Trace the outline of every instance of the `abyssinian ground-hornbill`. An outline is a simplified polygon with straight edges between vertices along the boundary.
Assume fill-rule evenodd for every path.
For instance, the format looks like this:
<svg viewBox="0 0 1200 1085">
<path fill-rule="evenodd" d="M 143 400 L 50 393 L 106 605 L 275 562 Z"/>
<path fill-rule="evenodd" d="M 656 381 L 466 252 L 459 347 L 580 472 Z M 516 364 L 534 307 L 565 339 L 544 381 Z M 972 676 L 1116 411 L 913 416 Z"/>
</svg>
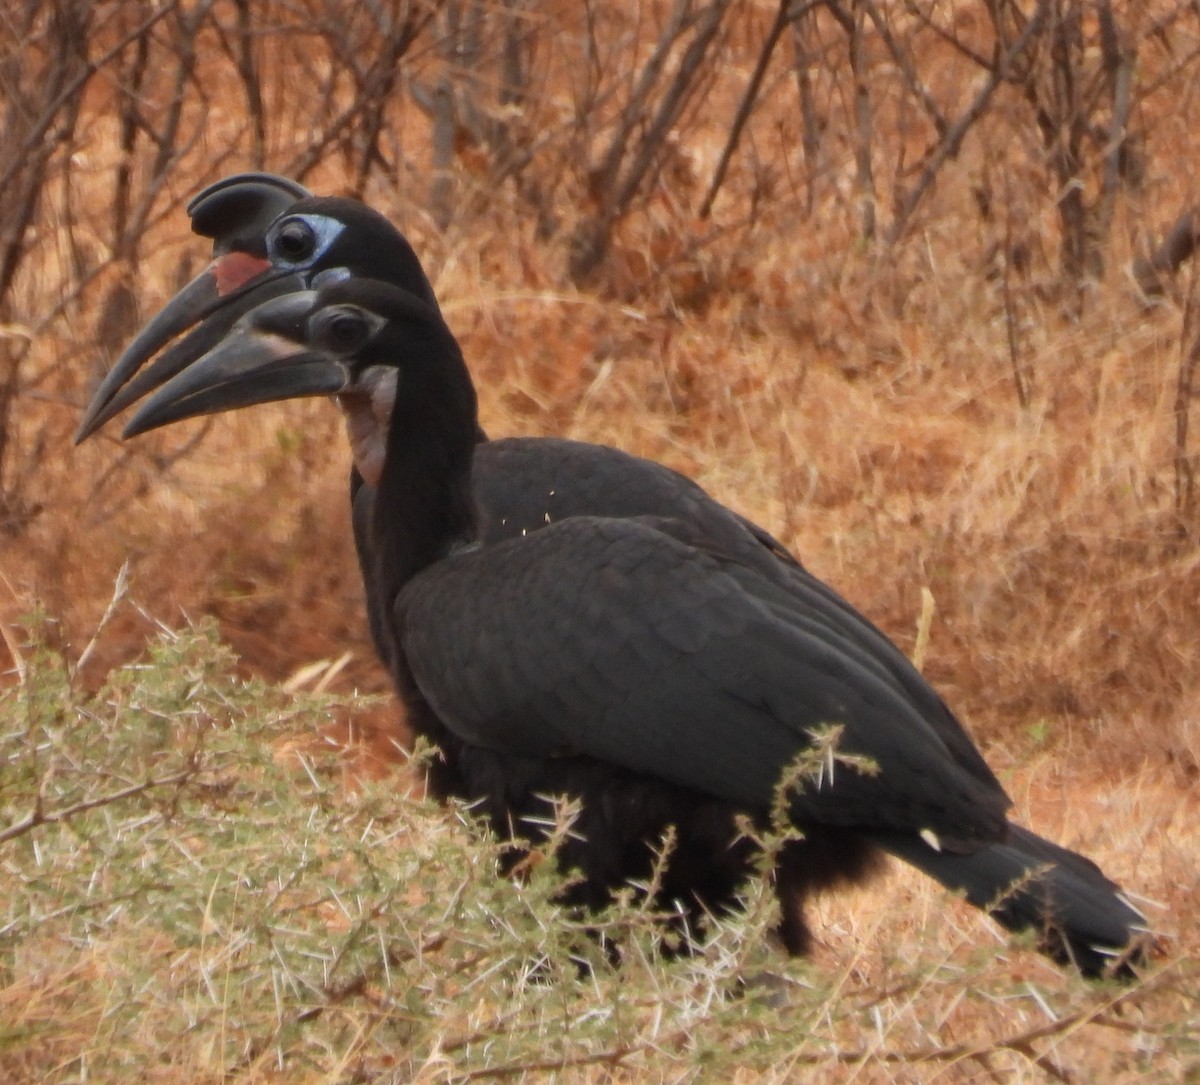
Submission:
<svg viewBox="0 0 1200 1085">
<path fill-rule="evenodd" d="M 201 356 L 232 328 L 239 317 L 266 299 L 308 286 L 321 271 L 337 268 L 395 283 L 437 307 L 436 297 L 422 266 L 407 240 L 387 220 L 359 201 L 317 198 L 292 180 L 263 172 L 232 175 L 205 188 L 187 205 L 194 231 L 213 240 L 213 260 L 152 319 L 119 358 L 88 404 L 75 437 L 78 443 L 97 431 L 111 418 Z M 555 438 L 511 438 L 487 441 L 481 429 L 473 473 L 475 497 L 483 513 L 482 539 L 489 542 L 525 534 L 553 521 L 580 514 L 612 516 L 664 515 L 683 518 L 714 545 L 727 548 L 739 556 L 785 576 L 796 561 L 768 532 L 719 504 L 691 480 L 664 465 L 605 446 Z M 376 649 L 387 663 L 387 639 L 382 633 L 372 582 L 375 565 L 369 550 L 374 491 L 355 464 L 351 471 L 350 489 L 355 541 L 366 588 L 369 622 Z M 880 650 L 907 664 L 886 639 L 846 607 L 848 617 L 861 623 L 863 635 L 878 636 Z M 828 593 L 833 604 L 845 606 L 833 592 Z M 829 591 L 813 579 L 811 589 Z"/>
<path fill-rule="evenodd" d="M 648 872 L 651 846 L 671 824 L 679 831 L 661 895 L 693 912 L 729 906 L 750 868 L 753 849 L 735 830 L 738 812 L 764 819 L 773 787 L 814 726 L 832 722 L 844 727 L 842 749 L 874 759 L 877 777 L 842 767 L 823 787 L 798 792 L 790 809 L 806 840 L 786 846 L 778 869 L 788 948 L 800 952 L 809 939 L 799 907 L 806 890 L 866 872 L 878 845 L 959 890 L 1010 928 L 1040 930 L 1044 950 L 1094 973 L 1133 941 L 1145 922 L 1091 862 L 1006 821 L 1007 797 L 951 714 L 887 639 L 800 567 L 781 559 L 731 516 L 731 547 L 690 515 L 697 491 L 638 520 L 598 505 L 503 543 L 489 531 L 489 507 L 477 484 L 469 501 L 463 490 L 489 446 L 462 453 L 478 436 L 470 384 L 457 346 L 430 297 L 355 279 L 260 307 L 219 350 L 173 379 L 133 421 L 134 431 L 197 414 L 297 395 L 335 394 L 346 410 L 358 468 L 382 486 L 370 516 L 367 585 L 378 601 L 424 598 L 422 584 L 446 593 L 429 612 L 376 606 L 385 653 L 415 722 L 447 751 L 433 782 L 438 790 L 479 800 L 501 830 L 544 817 L 547 792 L 581 797 L 584 814 L 562 858 L 587 876 L 575 899 L 595 903 L 619 882 Z M 325 211 L 349 206 L 320 201 L 291 208 L 271 230 L 303 224 L 314 232 L 336 230 Z M 270 356 L 290 339 L 294 359 Z M 337 329 L 360 329 L 338 346 Z"/>
</svg>

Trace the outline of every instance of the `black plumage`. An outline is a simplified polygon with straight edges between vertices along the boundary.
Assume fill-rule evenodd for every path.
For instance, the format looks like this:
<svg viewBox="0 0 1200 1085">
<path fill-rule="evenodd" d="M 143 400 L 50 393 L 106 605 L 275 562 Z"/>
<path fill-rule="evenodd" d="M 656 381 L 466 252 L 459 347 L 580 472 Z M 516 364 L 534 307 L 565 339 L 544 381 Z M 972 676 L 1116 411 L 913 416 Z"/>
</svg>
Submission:
<svg viewBox="0 0 1200 1085">
<path fill-rule="evenodd" d="M 153 319 L 119 359 L 86 408 L 75 440 L 84 440 L 122 410 L 182 370 L 216 344 L 242 315 L 266 299 L 305 287 L 322 274 L 336 269 L 393 283 L 437 307 L 434 292 L 409 242 L 384 218 L 357 200 L 313 197 L 289 179 L 254 173 L 234 176 L 211 185 L 188 204 L 194 230 L 213 240 L 213 263 Z M 778 562 L 793 568 L 797 561 L 769 533 L 714 501 L 694 482 L 663 465 L 609 447 L 555 438 L 508 438 L 489 442 L 481 429 L 474 469 L 475 498 L 482 512 L 481 537 L 489 542 L 525 534 L 565 517 L 587 514 L 611 516 L 669 515 L 691 522 L 710 542 L 753 562 Z M 366 584 L 370 627 L 377 650 L 385 655 L 371 582 L 370 539 L 365 527 L 373 513 L 374 489 L 354 466 L 349 484 L 356 545 Z M 155 353 L 198 321 L 200 325 L 170 346 L 148 368 L 140 369 Z"/>
<path fill-rule="evenodd" d="M 580 798 L 583 815 L 561 857 L 586 875 L 573 899 L 598 904 L 617 884 L 647 875 L 655 846 L 670 825 L 679 829 L 660 901 L 699 922 L 705 910 L 728 908 L 752 866 L 753 848 L 735 829 L 739 813 L 763 825 L 782 775 L 825 727 L 838 728 L 837 754 L 869 759 L 877 771 L 832 757 L 827 771 L 789 791 L 786 811 L 805 836 L 782 853 L 776 875 L 785 907 L 783 939 L 797 953 L 809 943 L 801 903 L 811 889 L 867 873 L 880 846 L 964 893 L 1011 929 L 1039 931 L 1044 950 L 1093 974 L 1133 943 L 1144 921 L 1091 862 L 1006 822 L 1008 798 L 957 721 L 893 645 L 841 599 L 695 488 L 671 484 L 666 491 L 687 496 L 648 512 L 575 509 L 508 534 L 478 495 L 488 444 L 478 445 L 474 392 L 457 344 L 430 300 L 385 283 L 335 276 L 316 293 L 300 293 L 256 308 L 216 350 L 168 382 L 135 415 L 130 433 L 193 415 L 296 395 L 336 393 L 353 416 L 380 419 L 384 456 L 366 456 L 377 491 L 357 521 L 379 644 L 415 727 L 444 751 L 432 770 L 435 790 L 477 801 L 501 832 L 536 836 L 551 793 Z M 534 511 L 560 488 L 551 474 L 553 494 L 531 487 L 516 495 Z M 389 413 L 378 408 L 383 375 L 398 373 Z"/>
<path fill-rule="evenodd" d="M 411 245 L 385 218 L 358 201 L 298 195 L 295 182 L 256 173 L 217 181 L 188 204 L 195 231 L 214 240 L 214 260 L 209 270 L 170 303 L 125 352 L 86 409 L 76 438 L 81 441 L 126 407 L 185 368 L 218 341 L 257 302 L 307 285 L 324 275 L 345 273 L 392 283 L 437 308 L 435 295 Z M 685 522 L 708 547 L 728 553 L 796 592 L 838 613 L 849 637 L 864 641 L 924 713 L 949 715 L 941 700 L 888 639 L 823 583 L 806 573 L 795 559 L 770 533 L 721 505 L 690 479 L 660 464 L 609 447 L 555 438 L 509 438 L 490 441 L 477 429 L 480 442 L 473 462 L 473 493 L 481 514 L 480 537 L 488 543 L 524 535 L 565 518 L 582 515 L 615 517 L 666 516 Z M 365 583 L 370 623 L 377 650 L 387 659 L 375 602 L 369 530 L 375 490 L 354 466 L 350 484 L 355 539 Z M 138 369 L 175 334 L 198 320 L 201 324 L 139 374 Z M 170 330 L 170 336 L 154 333 L 155 326 Z"/>
</svg>

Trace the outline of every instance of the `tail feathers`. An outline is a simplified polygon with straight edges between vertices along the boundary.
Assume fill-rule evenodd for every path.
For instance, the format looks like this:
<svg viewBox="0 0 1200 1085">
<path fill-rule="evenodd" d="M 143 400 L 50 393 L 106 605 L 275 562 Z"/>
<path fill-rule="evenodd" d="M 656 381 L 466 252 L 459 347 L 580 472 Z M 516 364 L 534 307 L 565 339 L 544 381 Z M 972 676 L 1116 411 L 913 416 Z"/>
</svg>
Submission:
<svg viewBox="0 0 1200 1085">
<path fill-rule="evenodd" d="M 1035 931 L 1039 936 L 1039 948 L 1058 963 L 1072 963 L 1085 975 L 1093 977 L 1109 974 L 1132 979 L 1132 966 L 1143 957 L 1148 926 L 1146 918 L 1123 897 L 1120 890 L 1088 858 L 1054 844 L 1019 826 L 1010 825 L 1008 839 L 967 855 L 935 850 L 923 838 L 891 832 L 873 838 L 880 847 L 929 875 L 948 888 L 964 894 L 966 899 L 1012 932 Z"/>
</svg>

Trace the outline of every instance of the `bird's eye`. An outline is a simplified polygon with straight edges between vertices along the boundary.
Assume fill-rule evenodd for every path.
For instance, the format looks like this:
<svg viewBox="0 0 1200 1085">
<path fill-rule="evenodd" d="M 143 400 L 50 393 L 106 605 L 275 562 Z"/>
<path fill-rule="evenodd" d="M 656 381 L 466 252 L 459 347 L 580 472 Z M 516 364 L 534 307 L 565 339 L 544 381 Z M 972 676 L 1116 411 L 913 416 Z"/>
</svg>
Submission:
<svg viewBox="0 0 1200 1085">
<path fill-rule="evenodd" d="M 315 336 L 323 346 L 341 354 L 351 353 L 362 345 L 369 336 L 370 326 L 362 314 L 351 309 L 340 309 L 327 312 L 321 320 Z"/>
<path fill-rule="evenodd" d="M 297 262 L 308 259 L 315 250 L 316 236 L 311 226 L 301 218 L 294 218 L 283 223 L 276 232 L 273 247 L 278 254 L 288 261 Z"/>
</svg>

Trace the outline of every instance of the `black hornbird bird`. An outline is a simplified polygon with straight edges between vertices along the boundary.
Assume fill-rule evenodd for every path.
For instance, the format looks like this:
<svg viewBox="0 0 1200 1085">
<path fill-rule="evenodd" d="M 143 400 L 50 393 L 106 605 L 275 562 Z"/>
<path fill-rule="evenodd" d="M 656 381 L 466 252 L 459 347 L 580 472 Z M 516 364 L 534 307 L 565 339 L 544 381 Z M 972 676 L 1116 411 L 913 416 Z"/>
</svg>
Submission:
<svg viewBox="0 0 1200 1085">
<path fill-rule="evenodd" d="M 266 233 L 276 218 L 298 200 L 311 196 L 307 189 L 290 179 L 271 174 L 254 172 L 232 175 L 207 187 L 187 204 L 194 230 L 213 239 L 213 261 L 158 313 L 127 348 L 99 386 L 85 411 L 76 435 L 77 444 L 100 428 L 104 422 L 214 346 L 243 313 L 270 297 L 307 286 L 304 279 L 262 275 L 269 266 L 266 257 Z M 201 321 L 206 321 L 196 332 L 163 354 L 151 369 L 135 377 L 140 366 L 172 340 Z M 241 289 L 253 279 L 254 292 Z"/>
<path fill-rule="evenodd" d="M 584 874 L 571 900 L 599 904 L 617 884 L 649 874 L 654 846 L 671 825 L 678 830 L 659 900 L 699 922 L 706 910 L 729 908 L 753 866 L 754 848 L 736 829 L 739 814 L 764 825 L 782 776 L 826 724 L 840 728 L 837 755 L 869 759 L 877 773 L 834 759 L 828 773 L 790 787 L 785 809 L 805 838 L 786 844 L 777 867 L 787 948 L 801 953 L 810 941 L 801 903 L 812 889 L 868 874 L 878 847 L 901 857 L 957 891 L 1013 930 L 1035 930 L 1045 952 L 1095 975 L 1137 944 L 1145 920 L 1090 861 L 1006 821 L 1009 799 L 957 721 L 893 645 L 826 587 L 754 540 L 735 517 L 730 547 L 684 510 L 630 516 L 578 513 L 509 539 L 489 537 L 472 471 L 490 445 L 479 445 L 474 392 L 457 344 L 431 300 L 389 284 L 332 274 L 320 288 L 267 302 L 247 315 L 220 346 L 173 378 L 137 412 L 126 436 L 195 415 L 304 395 L 335 395 L 346 412 L 357 467 L 375 490 L 364 554 L 384 656 L 414 726 L 444 751 L 431 770 L 434 791 L 478 802 L 500 832 L 534 837 L 547 812 L 547 794 L 580 798 L 582 814 L 559 859 Z"/>
<path fill-rule="evenodd" d="M 85 409 L 75 440 L 83 441 L 125 408 L 188 366 L 218 342 L 244 313 L 266 299 L 307 287 L 319 275 L 334 268 L 396 284 L 437 308 L 436 298 L 423 269 L 407 240 L 383 217 L 356 200 L 314 197 L 293 181 L 269 174 L 251 173 L 231 176 L 204 189 L 187 205 L 194 231 L 214 241 L 212 263 L 157 314 L 122 354 Z M 520 536 L 562 518 L 587 514 L 613 516 L 666 515 L 685 519 L 713 545 L 726 548 L 743 560 L 782 567 L 774 573 L 787 578 L 798 563 L 772 535 L 713 500 L 696 483 L 663 465 L 605 446 L 552 438 L 512 438 L 489 441 L 480 429 L 473 474 L 474 496 L 483 513 L 480 536 L 485 543 Z M 350 482 L 355 541 L 367 591 L 368 617 L 376 649 L 387 663 L 386 644 L 376 610 L 369 526 L 375 493 L 355 464 Z M 847 616 L 906 666 L 903 656 L 846 606 Z M 182 336 L 145 369 L 143 365 L 176 337 Z"/>
</svg>

